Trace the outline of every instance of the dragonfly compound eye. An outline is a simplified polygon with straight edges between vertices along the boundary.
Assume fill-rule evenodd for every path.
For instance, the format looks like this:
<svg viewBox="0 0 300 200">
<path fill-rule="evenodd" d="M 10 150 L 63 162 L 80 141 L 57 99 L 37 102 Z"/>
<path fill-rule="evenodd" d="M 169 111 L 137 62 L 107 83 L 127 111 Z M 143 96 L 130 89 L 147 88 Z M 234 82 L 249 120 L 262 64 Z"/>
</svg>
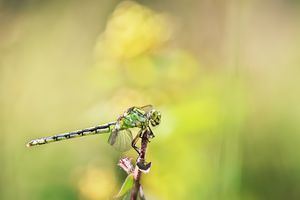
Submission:
<svg viewBox="0 0 300 200">
<path fill-rule="evenodd" d="M 152 126 L 156 126 L 160 124 L 161 118 L 161 113 L 158 111 L 154 110 L 151 114 L 151 120 L 150 121 Z"/>
</svg>

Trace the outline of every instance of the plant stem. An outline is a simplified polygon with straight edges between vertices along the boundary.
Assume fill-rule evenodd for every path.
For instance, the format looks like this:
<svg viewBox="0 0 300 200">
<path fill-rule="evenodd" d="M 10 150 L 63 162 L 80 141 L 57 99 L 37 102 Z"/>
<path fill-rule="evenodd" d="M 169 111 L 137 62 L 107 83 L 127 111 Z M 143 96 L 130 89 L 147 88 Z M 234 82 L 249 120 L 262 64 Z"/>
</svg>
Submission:
<svg viewBox="0 0 300 200">
<path fill-rule="evenodd" d="M 145 130 L 142 134 L 141 141 L 141 147 L 139 156 L 137 160 L 137 163 L 144 163 L 145 161 L 145 157 L 147 148 L 148 140 L 150 134 L 149 130 Z M 141 171 L 138 166 L 135 167 L 134 178 L 134 185 L 131 192 L 131 200 L 136 200 L 141 186 L 140 181 L 142 172 Z"/>
</svg>

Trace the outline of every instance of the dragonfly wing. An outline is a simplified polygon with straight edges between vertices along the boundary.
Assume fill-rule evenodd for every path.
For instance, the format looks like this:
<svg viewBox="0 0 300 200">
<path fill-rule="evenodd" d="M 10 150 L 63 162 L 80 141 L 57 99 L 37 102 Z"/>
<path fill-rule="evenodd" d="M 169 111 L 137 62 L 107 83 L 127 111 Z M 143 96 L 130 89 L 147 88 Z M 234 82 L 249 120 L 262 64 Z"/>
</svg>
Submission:
<svg viewBox="0 0 300 200">
<path fill-rule="evenodd" d="M 133 138 L 131 131 L 128 129 L 123 129 L 125 130 L 113 131 L 112 132 L 110 136 L 108 141 L 113 147 L 119 151 L 124 152 L 124 151 L 128 151 L 131 147 L 131 145 Z"/>
<path fill-rule="evenodd" d="M 115 144 L 118 133 L 117 129 L 113 129 L 108 139 L 108 143 L 111 145 L 114 145 Z"/>
<path fill-rule="evenodd" d="M 146 105 L 138 108 L 140 108 L 140 109 L 147 113 L 148 112 L 153 109 L 153 106 L 151 105 Z"/>
</svg>

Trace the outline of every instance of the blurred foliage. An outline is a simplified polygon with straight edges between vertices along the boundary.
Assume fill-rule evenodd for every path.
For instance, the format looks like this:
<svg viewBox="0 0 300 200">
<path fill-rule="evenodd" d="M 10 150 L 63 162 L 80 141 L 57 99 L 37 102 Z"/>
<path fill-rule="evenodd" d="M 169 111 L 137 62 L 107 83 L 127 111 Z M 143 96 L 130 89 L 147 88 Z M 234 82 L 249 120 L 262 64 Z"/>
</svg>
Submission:
<svg viewBox="0 0 300 200">
<path fill-rule="evenodd" d="M 299 126 L 300 112 L 299 105 L 299 46 L 300 42 L 298 21 L 299 5 L 293 1 L 244 1 L 232 0 L 227 2 L 213 1 L 144 1 L 140 3 L 132 1 L 56 1 L 28 0 L 24 1 L 0 1 L 0 155 L 0 199 L 107 199 L 116 195 L 126 175 L 117 165 L 120 156 L 136 157 L 136 152 L 132 150 L 123 154 L 117 152 L 106 143 L 107 139 L 105 135 L 91 137 L 29 149 L 24 148 L 29 139 L 87 127 L 114 120 L 127 108 L 134 105 L 138 106 L 151 103 L 162 112 L 162 124 L 154 130 L 156 136 L 149 145 L 147 160 L 152 162 L 151 172 L 142 178 L 146 199 L 243 199 L 247 200 L 274 199 L 298 199 L 300 195 Z"/>
<path fill-rule="evenodd" d="M 95 53 L 102 59 L 102 57 L 107 57 L 112 59 L 123 60 L 130 59 L 152 51 L 161 46 L 170 38 L 170 29 L 167 21 L 166 16 L 158 14 L 147 8 L 131 1 L 125 1 L 119 4 L 109 20 L 105 30 L 100 36 Z"/>
<path fill-rule="evenodd" d="M 118 198 L 122 198 L 122 200 L 125 194 L 127 197 L 127 195 L 130 197 L 132 186 L 133 188 L 134 183 L 134 179 L 133 174 L 129 174 L 126 178 L 120 190 L 116 196 Z M 128 194 L 126 195 L 126 193 L 129 193 L 129 195 Z"/>
<path fill-rule="evenodd" d="M 78 187 L 80 192 L 82 196 L 88 199 L 106 199 L 110 198 L 114 191 L 112 185 L 115 185 L 114 176 L 113 178 L 114 174 L 109 170 L 99 169 L 96 167 L 92 166 L 85 170 L 87 171 L 82 175 L 82 176 L 78 183 Z"/>
</svg>

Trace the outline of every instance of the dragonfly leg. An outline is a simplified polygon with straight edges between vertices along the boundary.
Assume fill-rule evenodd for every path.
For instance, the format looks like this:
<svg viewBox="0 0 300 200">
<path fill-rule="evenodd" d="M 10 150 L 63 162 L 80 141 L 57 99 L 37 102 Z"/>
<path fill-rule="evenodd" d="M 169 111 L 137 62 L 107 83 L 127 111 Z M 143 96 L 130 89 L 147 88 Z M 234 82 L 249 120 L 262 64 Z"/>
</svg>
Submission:
<svg viewBox="0 0 300 200">
<path fill-rule="evenodd" d="M 139 139 L 140 137 L 141 139 L 142 133 L 141 129 L 139 132 L 133 140 L 132 143 L 132 147 L 136 150 L 138 154 L 140 154 L 140 150 L 136 145 L 136 144 Z"/>
<path fill-rule="evenodd" d="M 153 132 L 150 127 L 148 127 L 150 132 L 150 135 L 149 135 L 151 139 L 155 137 L 154 133 Z"/>
</svg>

